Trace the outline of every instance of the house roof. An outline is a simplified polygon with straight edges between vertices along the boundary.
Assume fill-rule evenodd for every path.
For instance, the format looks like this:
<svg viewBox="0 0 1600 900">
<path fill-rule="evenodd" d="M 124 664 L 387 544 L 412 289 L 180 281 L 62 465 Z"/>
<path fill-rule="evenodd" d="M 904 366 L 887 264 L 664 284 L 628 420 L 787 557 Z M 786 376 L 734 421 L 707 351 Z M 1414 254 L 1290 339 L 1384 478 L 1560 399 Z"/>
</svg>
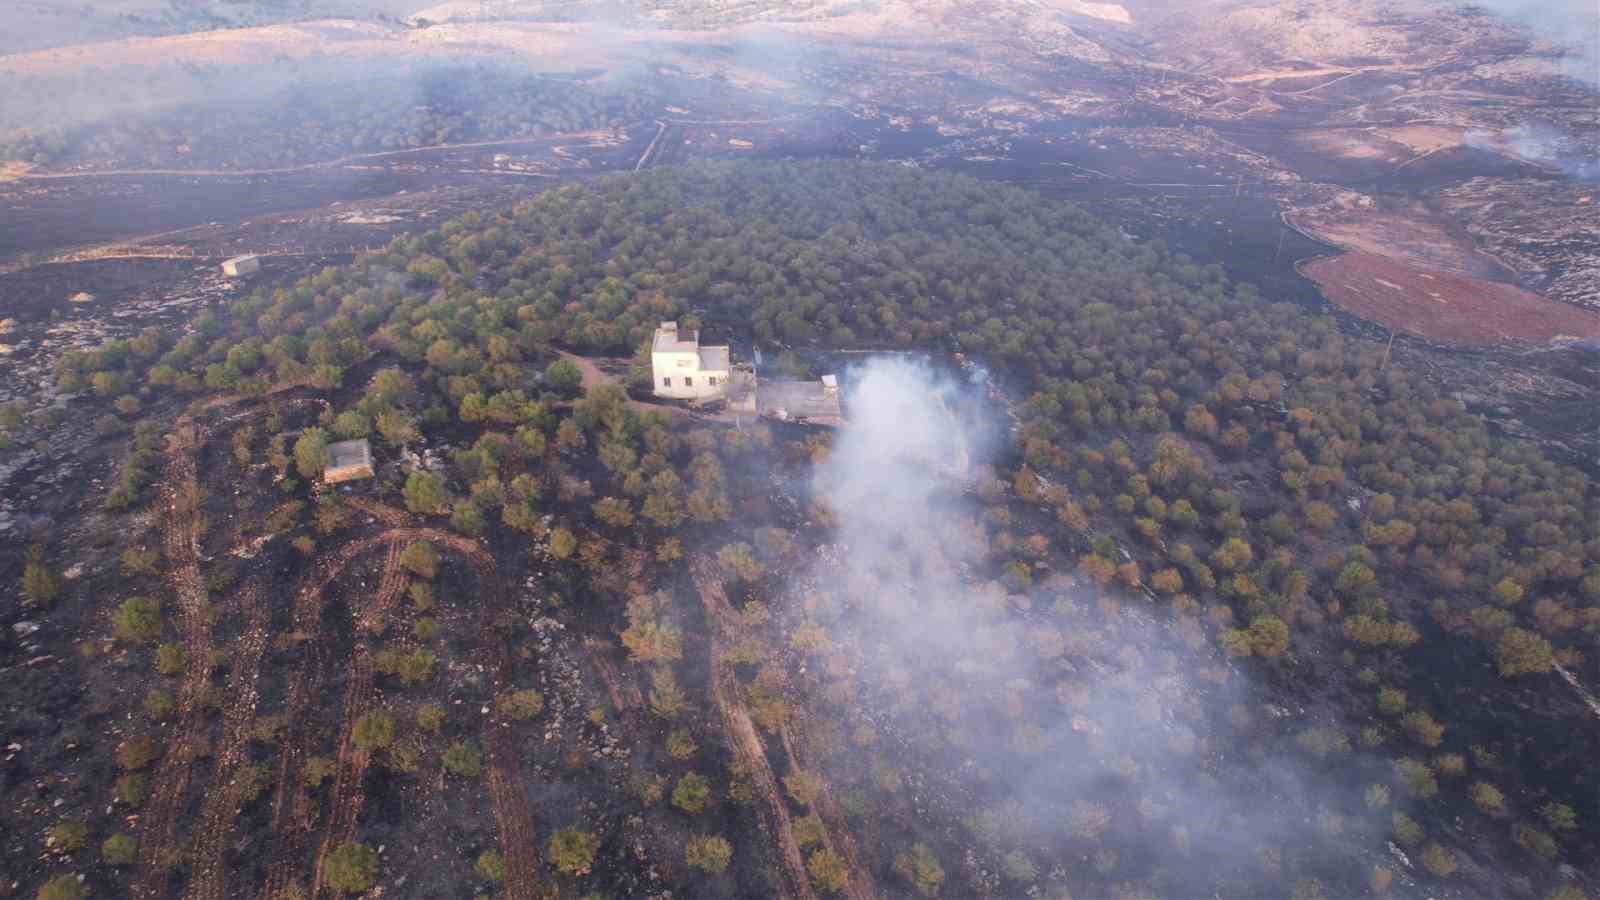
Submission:
<svg viewBox="0 0 1600 900">
<path fill-rule="evenodd" d="M 730 369 L 730 350 L 728 346 L 699 347 L 699 368 L 703 371 L 726 371 Z"/>
<path fill-rule="evenodd" d="M 356 466 L 370 466 L 372 462 L 370 444 L 365 438 L 330 444 L 327 448 L 327 468 L 340 469 Z"/>
<path fill-rule="evenodd" d="M 653 352 L 679 352 L 690 353 L 695 352 L 699 349 L 698 336 L 697 332 L 679 332 L 674 325 L 670 328 L 664 325 L 656 329 L 653 342 Z"/>
</svg>

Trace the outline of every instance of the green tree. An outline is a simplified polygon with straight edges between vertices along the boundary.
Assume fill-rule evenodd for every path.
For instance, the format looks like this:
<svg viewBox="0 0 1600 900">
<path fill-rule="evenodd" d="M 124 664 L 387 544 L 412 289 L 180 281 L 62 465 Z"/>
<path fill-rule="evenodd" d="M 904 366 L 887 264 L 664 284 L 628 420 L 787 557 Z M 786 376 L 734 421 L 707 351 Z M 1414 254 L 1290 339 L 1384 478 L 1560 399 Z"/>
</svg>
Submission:
<svg viewBox="0 0 1600 900">
<path fill-rule="evenodd" d="M 87 890 L 79 880 L 78 876 L 68 874 L 55 877 L 43 885 L 37 893 L 38 900 L 83 900 L 89 896 Z"/>
<path fill-rule="evenodd" d="M 435 473 L 419 470 L 414 470 L 409 473 L 403 491 L 403 495 L 407 509 L 412 512 L 424 515 L 442 515 L 451 510 L 450 496 L 443 477 Z"/>
<path fill-rule="evenodd" d="M 905 878 L 923 895 L 932 897 L 937 895 L 944 881 L 945 874 L 936 856 L 926 844 L 919 842 L 914 844 L 911 850 L 897 855 L 894 862 L 894 870 Z"/>
<path fill-rule="evenodd" d="M 441 556 L 429 541 L 417 541 L 408 544 L 399 557 L 400 564 L 419 578 L 432 579 L 437 575 Z"/>
<path fill-rule="evenodd" d="M 833 894 L 841 892 L 849 883 L 849 872 L 847 864 L 841 856 L 831 849 L 824 847 L 812 851 L 807 861 L 807 869 L 815 883 L 826 893 Z"/>
<path fill-rule="evenodd" d="M 672 793 L 672 802 L 674 806 L 690 814 L 699 814 L 705 810 L 711 795 L 711 784 L 706 777 L 697 773 L 691 772 L 681 777 Z"/>
<path fill-rule="evenodd" d="M 376 882 L 379 859 L 375 851 L 361 843 L 345 843 L 333 850 L 326 859 L 326 883 L 330 888 L 348 893 L 363 893 L 371 889 Z"/>
<path fill-rule="evenodd" d="M 368 752 L 386 748 L 393 744 L 396 734 L 396 724 L 392 715 L 381 709 L 364 714 L 355 724 L 352 731 L 352 738 L 357 748 Z"/>
<path fill-rule="evenodd" d="M 547 859 L 559 871 L 576 876 L 585 875 L 591 871 L 599 844 L 598 838 L 591 833 L 570 827 L 554 832 L 547 845 Z"/>
<path fill-rule="evenodd" d="M 546 383 L 556 392 L 568 397 L 575 396 L 582 384 L 583 377 L 581 369 L 574 363 L 565 358 L 559 358 L 549 364 L 545 371 Z"/>
<path fill-rule="evenodd" d="M 321 477 L 326 464 L 328 446 L 329 442 L 327 432 L 321 428 L 313 427 L 305 430 L 294 445 L 293 454 L 297 470 L 301 476 L 309 480 Z"/>
<path fill-rule="evenodd" d="M 105 840 L 102 845 L 102 859 L 106 864 L 114 866 L 132 865 L 137 860 L 137 843 L 130 835 L 119 833 Z"/>
<path fill-rule="evenodd" d="M 451 745 L 442 755 L 442 763 L 446 773 L 465 778 L 477 778 L 482 772 L 482 754 L 475 742 L 469 741 L 460 741 Z"/>
<path fill-rule="evenodd" d="M 154 599 L 134 597 L 122 602 L 112 616 L 115 638 L 126 643 L 140 644 L 152 641 L 160 635 L 161 629 L 160 603 Z"/>
<path fill-rule="evenodd" d="M 25 597 L 32 605 L 46 606 L 53 602 L 60 593 L 60 582 L 44 562 L 42 547 L 35 545 L 30 547 L 27 553 L 22 582 L 22 591 Z"/>
<path fill-rule="evenodd" d="M 482 878 L 492 884 L 500 884 L 504 882 L 507 873 L 505 861 L 501 853 L 494 850 L 488 850 L 479 855 L 474 868 L 477 874 Z"/>
<path fill-rule="evenodd" d="M 1554 665 L 1554 654 L 1550 643 L 1538 634 L 1521 628 L 1511 627 L 1503 633 L 1496 647 L 1496 658 L 1500 674 L 1507 678 L 1525 674 L 1536 674 L 1548 672 Z"/>
<path fill-rule="evenodd" d="M 687 864 L 711 875 L 718 875 L 725 871 L 731 861 L 733 850 L 728 841 L 719 836 L 696 836 L 687 842 L 685 848 L 685 859 Z"/>
</svg>

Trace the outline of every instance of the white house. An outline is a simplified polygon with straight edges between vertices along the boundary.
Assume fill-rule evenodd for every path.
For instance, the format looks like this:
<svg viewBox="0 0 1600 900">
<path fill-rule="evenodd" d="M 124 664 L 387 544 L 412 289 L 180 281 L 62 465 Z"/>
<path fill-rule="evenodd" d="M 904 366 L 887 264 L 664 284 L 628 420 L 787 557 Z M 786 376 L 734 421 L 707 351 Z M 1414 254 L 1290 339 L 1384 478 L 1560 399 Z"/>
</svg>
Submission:
<svg viewBox="0 0 1600 900">
<path fill-rule="evenodd" d="M 652 347 L 652 364 L 655 396 L 669 399 L 704 400 L 722 396 L 727 392 L 732 374 L 729 346 L 701 346 L 695 332 L 679 333 L 676 322 L 662 322 L 656 330 Z"/>
<path fill-rule="evenodd" d="M 243 255 L 226 260 L 222 265 L 223 273 L 230 277 L 239 277 L 252 274 L 260 269 L 260 261 L 258 256 L 252 255 Z"/>
</svg>

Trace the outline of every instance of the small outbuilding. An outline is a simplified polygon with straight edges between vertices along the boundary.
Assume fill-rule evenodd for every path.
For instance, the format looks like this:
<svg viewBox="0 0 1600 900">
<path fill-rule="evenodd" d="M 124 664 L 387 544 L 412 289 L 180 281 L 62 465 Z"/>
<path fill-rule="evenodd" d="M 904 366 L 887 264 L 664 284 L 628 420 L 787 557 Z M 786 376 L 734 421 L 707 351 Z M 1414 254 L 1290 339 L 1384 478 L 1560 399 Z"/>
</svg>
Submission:
<svg viewBox="0 0 1600 900">
<path fill-rule="evenodd" d="M 328 484 L 333 484 L 374 477 L 375 473 L 369 441 L 365 439 L 357 439 L 330 444 L 327 449 L 323 481 Z"/>
<path fill-rule="evenodd" d="M 223 273 L 230 277 L 239 277 L 249 275 L 260 270 L 260 258 L 255 255 L 243 255 L 226 260 L 222 265 Z"/>
</svg>

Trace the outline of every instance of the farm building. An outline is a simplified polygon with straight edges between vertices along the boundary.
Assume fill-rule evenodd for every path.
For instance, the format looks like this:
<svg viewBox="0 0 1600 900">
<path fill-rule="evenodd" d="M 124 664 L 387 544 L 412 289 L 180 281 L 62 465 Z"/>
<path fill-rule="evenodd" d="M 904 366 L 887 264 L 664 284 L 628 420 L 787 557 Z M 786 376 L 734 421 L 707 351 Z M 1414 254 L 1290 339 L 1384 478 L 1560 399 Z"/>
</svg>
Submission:
<svg viewBox="0 0 1600 900">
<path fill-rule="evenodd" d="M 252 274 L 258 271 L 260 267 L 260 258 L 255 255 L 243 255 L 226 260 L 222 265 L 223 272 L 230 277 L 239 277 Z"/>
<path fill-rule="evenodd" d="M 363 439 L 335 443 L 328 446 L 323 479 L 326 484 L 334 484 L 373 477 L 375 473 L 369 441 Z"/>
<path fill-rule="evenodd" d="M 759 382 L 756 392 L 757 410 L 760 415 L 779 420 L 821 425 L 840 426 L 844 424 L 843 411 L 837 379 L 835 375 L 825 375 L 815 381 Z"/>
<path fill-rule="evenodd" d="M 729 389 L 732 370 L 729 346 L 700 346 L 696 332 L 680 333 L 676 322 L 662 322 L 655 332 L 652 347 L 652 366 L 655 396 L 668 399 L 705 400 L 722 397 Z"/>
</svg>

